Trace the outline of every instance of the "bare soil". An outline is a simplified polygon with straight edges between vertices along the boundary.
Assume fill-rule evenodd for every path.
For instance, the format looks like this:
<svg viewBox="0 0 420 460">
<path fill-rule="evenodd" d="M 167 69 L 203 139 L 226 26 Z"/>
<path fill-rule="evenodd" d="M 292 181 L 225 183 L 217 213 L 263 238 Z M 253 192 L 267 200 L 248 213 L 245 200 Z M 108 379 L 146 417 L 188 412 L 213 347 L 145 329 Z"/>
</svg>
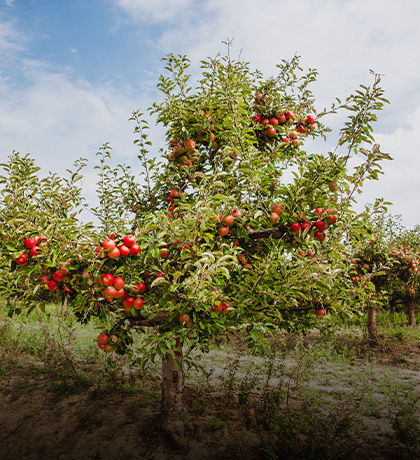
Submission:
<svg viewBox="0 0 420 460">
<path fill-rule="evenodd" d="M 160 432 L 160 378 L 150 378 L 135 389 L 114 390 L 108 386 L 97 386 L 65 388 L 43 371 L 38 362 L 14 365 L 9 356 L 0 367 L 0 460 L 143 459 L 203 459 L 324 459 L 329 458 L 358 459 L 420 459 L 420 444 L 418 399 L 420 395 L 420 347 L 418 343 L 381 338 L 370 344 L 363 340 L 341 338 L 336 346 L 351 350 L 355 362 L 335 362 L 305 363 L 303 359 L 285 359 L 281 362 L 282 372 L 269 374 L 268 386 L 253 379 L 268 362 L 266 358 L 244 355 L 243 343 L 238 341 L 206 356 L 207 377 L 189 372 L 185 391 L 186 415 L 186 444 L 182 447 L 172 445 Z M 285 347 L 320 347 L 324 339 L 316 334 L 303 338 L 288 336 L 281 339 Z M 232 364 L 238 350 L 236 365 Z"/>
</svg>

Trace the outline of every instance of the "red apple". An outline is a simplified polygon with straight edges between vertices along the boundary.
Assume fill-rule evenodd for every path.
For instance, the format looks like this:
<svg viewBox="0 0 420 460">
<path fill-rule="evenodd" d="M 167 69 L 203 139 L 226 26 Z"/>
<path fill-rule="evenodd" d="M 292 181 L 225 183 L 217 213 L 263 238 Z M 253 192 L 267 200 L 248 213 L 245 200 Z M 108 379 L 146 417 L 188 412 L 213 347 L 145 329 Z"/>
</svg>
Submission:
<svg viewBox="0 0 420 460">
<path fill-rule="evenodd" d="M 114 282 L 114 277 L 112 274 L 108 273 L 104 274 L 103 274 L 101 278 L 101 281 L 104 286 L 111 286 Z"/>
<path fill-rule="evenodd" d="M 194 140 L 193 139 L 189 139 L 185 141 L 184 145 L 186 149 L 187 152 L 191 152 L 195 149 L 196 145 Z"/>
<path fill-rule="evenodd" d="M 66 274 L 66 271 L 62 269 L 60 269 L 60 270 L 56 272 L 52 275 L 53 279 L 59 283 L 59 281 L 60 283 Z"/>
<path fill-rule="evenodd" d="M 272 212 L 277 214 L 280 215 L 282 214 L 283 207 L 279 204 L 277 203 L 275 204 L 274 204 L 272 208 Z"/>
<path fill-rule="evenodd" d="M 47 285 L 48 289 L 51 291 L 56 291 L 58 289 L 58 285 L 57 281 L 53 280 L 50 280 Z"/>
<path fill-rule="evenodd" d="M 125 283 L 124 279 L 121 277 L 116 277 L 114 280 L 113 284 L 116 289 L 118 290 L 124 287 Z"/>
<path fill-rule="evenodd" d="M 30 249 L 30 255 L 33 257 L 41 253 L 42 251 L 42 250 L 39 246 L 35 246 Z"/>
<path fill-rule="evenodd" d="M 219 227 L 217 230 L 217 231 L 219 235 L 220 236 L 224 236 L 228 234 L 229 232 L 229 228 L 227 227 Z"/>
<path fill-rule="evenodd" d="M 294 117 L 294 113 L 291 111 L 287 111 L 285 114 L 286 119 L 289 120 L 293 119 Z"/>
<path fill-rule="evenodd" d="M 319 208 L 321 207 L 317 208 L 314 212 L 315 214 L 322 215 L 323 211 L 323 208 Z"/>
<path fill-rule="evenodd" d="M 122 287 L 121 289 L 118 289 L 115 294 L 114 298 L 118 299 L 124 297 L 125 295 L 125 291 Z"/>
<path fill-rule="evenodd" d="M 179 322 L 182 323 L 187 323 L 191 321 L 191 320 L 190 316 L 186 313 L 185 313 L 179 316 Z"/>
<path fill-rule="evenodd" d="M 116 247 L 116 243 L 111 239 L 107 239 L 109 240 L 104 240 L 101 244 L 102 248 L 103 248 L 108 251 L 112 251 Z"/>
<path fill-rule="evenodd" d="M 313 124 L 315 121 L 315 119 L 312 115 L 308 115 L 306 119 L 306 123 L 309 124 Z"/>
<path fill-rule="evenodd" d="M 279 123 L 281 123 L 282 124 L 286 122 L 286 116 L 283 112 L 282 114 L 279 114 L 278 117 Z"/>
<path fill-rule="evenodd" d="M 135 299 L 133 297 L 129 296 L 125 296 L 123 299 L 123 306 L 125 307 L 126 311 L 129 311 L 133 305 Z"/>
<path fill-rule="evenodd" d="M 133 306 L 135 310 L 139 310 L 143 308 L 144 302 L 141 298 L 137 297 L 134 301 Z"/>
<path fill-rule="evenodd" d="M 117 289 L 113 286 L 108 286 L 103 290 L 103 294 L 105 298 L 108 302 L 111 302 L 116 297 L 117 293 Z"/>
<path fill-rule="evenodd" d="M 321 241 L 325 240 L 326 236 L 323 232 L 319 231 L 317 231 L 314 233 L 314 237 L 319 240 Z"/>
<path fill-rule="evenodd" d="M 327 228 L 327 224 L 324 220 L 320 220 L 315 223 L 315 227 L 321 232 L 325 231 Z"/>
<path fill-rule="evenodd" d="M 137 243 L 134 243 L 130 248 L 130 254 L 133 255 L 137 255 L 140 251 L 141 248 L 140 247 Z"/>
<path fill-rule="evenodd" d="M 108 257 L 112 259 L 115 259 L 119 257 L 120 255 L 120 251 L 116 246 L 115 248 L 107 253 Z"/>
<path fill-rule="evenodd" d="M 299 223 L 295 222 L 290 225 L 292 226 L 290 226 L 293 233 L 298 233 L 300 231 L 301 227 L 301 225 Z"/>
<path fill-rule="evenodd" d="M 274 117 L 270 119 L 270 124 L 274 126 L 277 126 L 279 124 L 279 120 L 276 118 Z"/>
<path fill-rule="evenodd" d="M 306 228 L 311 227 L 311 223 L 307 222 L 303 222 L 301 226 L 301 230 L 304 231 Z"/>
<path fill-rule="evenodd" d="M 276 128 L 272 126 L 270 126 L 266 129 L 265 133 L 269 136 L 271 137 L 275 136 L 276 132 Z"/>
<path fill-rule="evenodd" d="M 273 212 L 270 216 L 268 220 L 269 220 L 270 223 L 274 225 L 275 224 L 278 222 L 280 216 L 277 213 Z"/>
<path fill-rule="evenodd" d="M 24 242 L 24 246 L 29 249 L 33 248 L 36 244 L 36 239 L 34 238 L 26 238 Z"/>
<path fill-rule="evenodd" d="M 326 313 L 325 309 L 321 308 L 318 308 L 315 312 L 316 316 L 319 318 L 323 318 L 326 314 Z"/>
<path fill-rule="evenodd" d="M 27 254 L 26 253 L 22 253 L 19 257 L 14 259 L 17 264 L 20 265 L 25 264 L 28 260 Z"/>
<path fill-rule="evenodd" d="M 135 284 L 136 288 L 138 293 L 142 293 L 145 292 L 146 288 L 146 286 L 143 282 L 139 282 Z"/>
<path fill-rule="evenodd" d="M 125 257 L 129 255 L 130 254 L 130 250 L 127 246 L 123 244 L 118 247 L 118 249 L 120 252 L 120 257 Z"/>
<path fill-rule="evenodd" d="M 102 345 L 106 345 L 108 342 L 108 334 L 101 334 L 99 337 L 99 338 L 98 342 L 102 344 Z"/>
<path fill-rule="evenodd" d="M 260 123 L 262 122 L 262 118 L 259 114 L 255 114 L 253 118 L 256 123 Z"/>
<path fill-rule="evenodd" d="M 134 235 L 130 234 L 125 236 L 123 242 L 125 246 L 130 247 L 135 243 L 136 237 Z"/>
<path fill-rule="evenodd" d="M 219 304 L 214 304 L 212 305 L 212 309 L 214 312 L 219 313 L 223 310 L 223 307 L 221 303 Z"/>
<path fill-rule="evenodd" d="M 289 137 L 293 139 L 296 139 L 298 137 L 298 133 L 296 131 L 292 131 L 289 133 Z"/>
<path fill-rule="evenodd" d="M 222 220 L 222 224 L 226 227 L 227 227 L 231 226 L 234 222 L 234 216 L 232 215 L 226 215 Z"/>
</svg>

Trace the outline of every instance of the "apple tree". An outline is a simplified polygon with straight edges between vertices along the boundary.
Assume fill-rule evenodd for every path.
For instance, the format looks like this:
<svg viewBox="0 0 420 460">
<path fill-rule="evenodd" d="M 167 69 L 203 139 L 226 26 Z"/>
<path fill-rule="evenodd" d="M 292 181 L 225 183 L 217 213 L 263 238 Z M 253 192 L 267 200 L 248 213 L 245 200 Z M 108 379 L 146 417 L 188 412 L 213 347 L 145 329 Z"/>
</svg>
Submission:
<svg viewBox="0 0 420 460">
<path fill-rule="evenodd" d="M 279 64 L 277 76 L 267 79 L 244 62 L 231 60 L 230 55 L 201 61 L 202 77 L 194 86 L 188 73 L 190 63 L 185 56 L 168 55 L 158 85 L 163 97 L 148 110 L 166 130 L 166 147 L 158 158 L 151 151 L 146 116 L 139 110 L 132 114 L 141 172 L 126 165 L 111 166 L 111 149 L 106 143 L 98 153 L 98 206 L 92 209 L 100 225 L 84 224 L 78 215 L 84 207 L 80 186 L 82 159 L 66 179 L 52 174 L 41 180 L 31 158 L 14 153 L 2 167 L 0 231 L 1 268 L 9 272 L 0 285 L 2 297 L 7 300 L 11 314 L 50 302 L 67 303 L 82 322 L 99 316 L 110 326 L 99 335 L 98 346 L 105 351 L 132 354 L 132 330 L 143 331 L 142 356 L 131 356 L 143 364 L 158 357 L 162 359 L 162 403 L 165 430 L 176 437 L 182 434 L 183 365 L 199 365 L 198 351 L 204 352 L 222 336 L 240 332 L 247 336 L 250 346 L 257 345 L 268 334 L 282 328 L 303 330 L 319 324 L 321 316 L 349 308 L 346 287 L 337 281 L 346 269 L 350 237 L 361 238 L 365 235 L 364 216 L 356 214 L 351 207 L 365 180 L 377 180 L 383 160 L 391 158 L 374 143 L 372 125 L 385 102 L 378 74 L 370 86 L 361 86 L 355 93 L 326 110 L 317 110 L 310 86 L 317 78 L 316 70 L 302 71 L 297 57 Z M 335 150 L 311 154 L 312 140 L 327 137 L 330 131 L 322 120 L 338 110 L 349 111 Z M 348 160 L 356 154 L 360 160 L 352 170 Z"/>
</svg>

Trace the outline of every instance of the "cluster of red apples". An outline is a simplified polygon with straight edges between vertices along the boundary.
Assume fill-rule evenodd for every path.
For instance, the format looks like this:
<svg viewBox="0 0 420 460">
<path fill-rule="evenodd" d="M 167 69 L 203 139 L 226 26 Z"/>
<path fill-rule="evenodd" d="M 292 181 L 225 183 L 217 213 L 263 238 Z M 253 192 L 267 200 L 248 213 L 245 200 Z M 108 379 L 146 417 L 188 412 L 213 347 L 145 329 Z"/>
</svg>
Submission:
<svg viewBox="0 0 420 460">
<path fill-rule="evenodd" d="M 119 341 L 119 339 L 117 335 L 113 334 L 110 335 L 105 333 L 101 333 L 99 337 L 98 342 L 98 347 L 102 349 L 106 352 L 110 352 Z"/>
<path fill-rule="evenodd" d="M 136 242 L 136 237 L 131 234 L 125 236 L 121 245 L 117 246 L 117 244 L 114 240 L 116 235 L 111 234 L 109 238 L 103 241 L 102 241 L 101 245 L 96 247 L 95 252 L 99 258 L 103 258 L 107 257 L 113 259 L 120 257 L 126 257 L 129 255 L 137 255 L 140 251 L 140 246 Z"/>
<path fill-rule="evenodd" d="M 29 252 L 24 252 L 18 257 L 14 259 L 16 263 L 19 267 L 25 267 L 29 264 L 30 258 L 38 255 L 42 253 L 42 249 L 40 246 L 44 240 L 47 242 L 48 238 L 45 236 L 41 236 L 36 238 L 34 237 L 29 238 L 25 238 L 24 243 L 25 248 L 29 250 Z"/>
<path fill-rule="evenodd" d="M 314 230 L 313 236 L 320 241 L 324 241 L 326 237 L 325 230 L 331 225 L 336 224 L 338 216 L 329 208 L 324 211 L 323 208 L 318 207 L 314 212 L 316 220 L 311 222 L 304 213 L 299 214 L 296 221 L 290 224 L 290 229 L 293 234 L 305 233 L 305 235 L 309 235 L 312 230 Z M 272 208 L 272 212 L 269 218 L 270 223 L 274 225 L 278 223 L 284 207 L 277 203 Z"/>
<path fill-rule="evenodd" d="M 144 303 L 143 299 L 139 297 L 135 297 L 129 294 L 134 295 L 145 292 L 146 286 L 143 282 L 139 282 L 129 289 L 128 294 L 126 289 L 124 289 L 125 285 L 125 280 L 119 276 L 115 277 L 110 273 L 106 273 L 101 276 L 100 282 L 105 288 L 102 293 L 106 301 L 110 303 L 117 299 L 122 299 L 122 304 L 126 312 L 131 314 L 131 309 L 140 310 L 143 308 Z"/>
<path fill-rule="evenodd" d="M 176 190 L 177 189 L 172 189 L 168 198 L 168 200 L 170 204 L 168 211 L 169 211 L 168 216 L 168 218 L 173 218 L 175 214 L 173 214 L 176 210 L 177 209 L 176 200 L 180 198 L 181 198 L 184 193 L 184 192 Z M 181 213 L 177 212 L 177 217 L 181 217 Z"/>
</svg>

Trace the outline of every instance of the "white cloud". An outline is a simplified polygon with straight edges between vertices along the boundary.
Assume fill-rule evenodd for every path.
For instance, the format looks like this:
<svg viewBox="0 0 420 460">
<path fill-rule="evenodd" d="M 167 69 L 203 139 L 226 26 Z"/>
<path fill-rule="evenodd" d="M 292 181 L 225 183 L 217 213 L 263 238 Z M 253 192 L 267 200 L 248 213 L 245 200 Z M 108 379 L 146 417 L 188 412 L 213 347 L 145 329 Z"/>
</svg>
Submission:
<svg viewBox="0 0 420 460">
<path fill-rule="evenodd" d="M 174 22 L 180 19 L 187 9 L 192 8 L 193 0 L 124 0 L 117 0 L 116 4 L 120 8 L 132 19 L 142 22 L 147 22 L 151 21 L 156 22 L 169 21 Z"/>
</svg>

